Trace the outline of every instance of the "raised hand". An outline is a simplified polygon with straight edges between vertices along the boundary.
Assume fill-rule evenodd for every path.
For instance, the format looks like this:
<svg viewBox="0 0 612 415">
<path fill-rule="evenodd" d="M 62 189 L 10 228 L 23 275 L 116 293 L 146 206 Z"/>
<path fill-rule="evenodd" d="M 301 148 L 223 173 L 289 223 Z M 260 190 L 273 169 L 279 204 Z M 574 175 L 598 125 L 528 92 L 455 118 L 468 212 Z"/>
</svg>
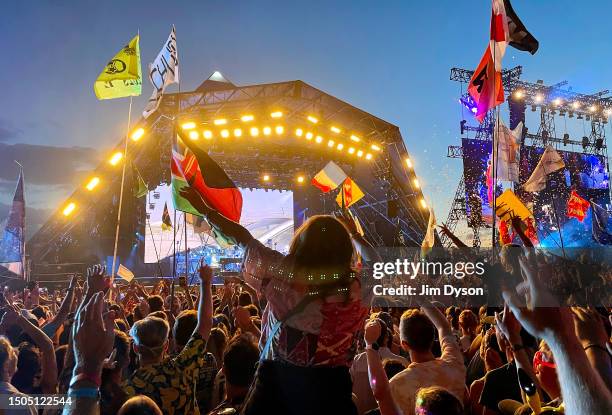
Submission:
<svg viewBox="0 0 612 415">
<path fill-rule="evenodd" d="M 520 330 L 521 332 L 521 326 L 520 324 L 509 308 L 506 303 L 502 314 L 496 312 L 495 315 L 496 326 L 507 340 L 512 344 L 517 344 L 521 343 Z"/>
<path fill-rule="evenodd" d="M 371 319 L 366 322 L 364 332 L 364 340 L 367 345 L 371 345 L 377 341 L 380 337 L 382 331 L 382 327 L 379 319 Z"/>
<path fill-rule="evenodd" d="M 608 341 L 603 319 L 596 310 L 590 308 L 578 307 L 572 307 L 574 326 L 575 332 L 583 347 L 590 345 L 597 345 L 605 349 L 606 344 Z"/>
<path fill-rule="evenodd" d="M 105 292 L 109 289 L 110 285 L 110 278 L 106 276 L 106 269 L 102 264 L 98 264 L 91 267 L 87 269 L 87 276 L 88 290 L 86 294 L 88 297 L 99 291 Z"/>
<path fill-rule="evenodd" d="M 213 269 L 201 260 L 200 262 L 199 271 L 199 277 L 202 283 L 205 284 L 210 284 L 212 283 L 213 275 Z"/>
</svg>

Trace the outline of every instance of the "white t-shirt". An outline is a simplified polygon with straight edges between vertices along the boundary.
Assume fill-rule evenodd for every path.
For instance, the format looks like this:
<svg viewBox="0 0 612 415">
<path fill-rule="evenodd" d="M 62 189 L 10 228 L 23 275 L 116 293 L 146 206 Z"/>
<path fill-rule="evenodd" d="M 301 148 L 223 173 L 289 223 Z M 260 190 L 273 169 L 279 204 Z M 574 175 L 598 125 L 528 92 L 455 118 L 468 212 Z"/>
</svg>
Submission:
<svg viewBox="0 0 612 415">
<path fill-rule="evenodd" d="M 417 390 L 424 387 L 438 386 L 446 389 L 453 394 L 463 403 L 466 387 L 465 383 L 466 371 L 463 360 L 463 356 L 456 338 L 453 334 L 444 336 L 440 340 L 442 353 L 441 357 L 427 362 L 419 363 L 411 363 L 406 369 L 395 376 L 390 381 L 390 391 L 395 402 L 404 415 L 411 415 L 415 413 L 415 398 Z"/>
</svg>

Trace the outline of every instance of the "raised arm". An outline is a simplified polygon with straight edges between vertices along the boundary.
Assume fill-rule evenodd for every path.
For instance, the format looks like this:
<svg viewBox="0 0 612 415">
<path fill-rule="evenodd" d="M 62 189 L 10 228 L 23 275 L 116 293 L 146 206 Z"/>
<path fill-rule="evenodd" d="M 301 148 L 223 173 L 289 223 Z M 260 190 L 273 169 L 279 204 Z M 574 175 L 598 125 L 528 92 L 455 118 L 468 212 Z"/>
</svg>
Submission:
<svg viewBox="0 0 612 415">
<path fill-rule="evenodd" d="M 201 282 L 200 287 L 200 297 L 198 303 L 198 320 L 195 332 L 199 333 L 206 342 L 209 337 L 213 322 L 212 321 L 213 310 L 212 297 L 212 285 L 213 271 L 208 265 L 201 263 L 199 270 L 199 274 Z"/>
<path fill-rule="evenodd" d="M 52 338 L 59 327 L 63 324 L 67 317 L 71 309 L 73 301 L 75 296 L 74 293 L 76 288 L 77 282 L 77 277 L 73 276 L 71 280 L 66 294 L 56 315 L 46 324 L 42 328 L 43 332 L 47 335 Z"/>
<path fill-rule="evenodd" d="M 187 280 L 187 278 L 179 278 L 179 285 L 183 291 L 186 297 L 186 298 L 188 309 L 192 310 L 195 309 L 194 303 L 191 294 Z"/>
</svg>

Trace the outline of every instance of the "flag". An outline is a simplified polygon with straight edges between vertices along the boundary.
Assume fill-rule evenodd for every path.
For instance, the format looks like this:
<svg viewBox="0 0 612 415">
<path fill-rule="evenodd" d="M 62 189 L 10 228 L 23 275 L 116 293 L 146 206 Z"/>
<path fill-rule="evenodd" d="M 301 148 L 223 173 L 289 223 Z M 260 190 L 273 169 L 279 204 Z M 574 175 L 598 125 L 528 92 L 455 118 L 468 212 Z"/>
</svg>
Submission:
<svg viewBox="0 0 612 415">
<path fill-rule="evenodd" d="M 496 205 L 495 212 L 500 221 L 510 222 L 512 218 L 517 217 L 526 222 L 528 218 L 532 216 L 532 212 L 526 207 L 514 193 L 511 189 L 506 189 L 500 196 L 496 198 Z"/>
<path fill-rule="evenodd" d="M 348 177 L 344 171 L 336 164 L 330 160 L 324 168 L 315 175 L 311 182 L 315 187 L 319 188 L 322 192 L 326 193 L 337 188 Z"/>
<path fill-rule="evenodd" d="M 355 227 L 357 232 L 360 236 L 364 236 L 364 231 L 360 222 L 357 216 L 356 216 L 349 210 L 348 212 L 350 217 L 352 218 L 355 224 Z"/>
<path fill-rule="evenodd" d="M 601 206 L 597 204 L 591 200 L 592 214 L 592 231 L 593 239 L 597 242 L 603 245 L 612 245 L 612 234 L 607 231 L 607 227 L 609 216 L 606 210 Z"/>
<path fill-rule="evenodd" d="M 477 104 L 477 110 L 475 116 L 481 123 L 489 110 L 504 102 L 504 91 L 502 82 L 501 71 L 495 68 L 497 62 L 494 63 L 490 44 L 484 54 L 469 83 L 468 92 Z"/>
<path fill-rule="evenodd" d="M 496 153 L 495 158 L 496 180 L 518 182 L 519 178 L 519 167 L 517 154 L 519 147 L 519 142 L 522 136 L 523 123 L 522 121 L 516 126 L 514 130 L 509 129 L 498 116 L 494 128 L 494 143 L 493 148 Z"/>
<path fill-rule="evenodd" d="M 167 203 L 165 203 L 163 212 L 162 217 L 162 223 L 161 227 L 162 231 L 172 230 L 172 223 L 167 206 Z"/>
<path fill-rule="evenodd" d="M 134 278 L 134 276 L 133 272 L 126 267 L 121 264 L 120 263 L 116 274 L 117 275 L 122 278 L 128 282 L 131 282 Z"/>
<path fill-rule="evenodd" d="M 211 227 L 208 223 L 203 217 L 189 213 L 186 214 L 187 223 L 191 224 L 195 233 L 208 233 L 211 231 Z"/>
<path fill-rule="evenodd" d="M 504 0 L 503 2 L 505 10 L 508 32 L 508 39 L 509 45 L 519 50 L 528 52 L 532 54 L 535 54 L 539 47 L 539 43 L 535 37 L 527 30 L 525 26 L 515 12 L 509 0 Z"/>
<path fill-rule="evenodd" d="M 156 111 L 160 103 L 166 87 L 173 83 L 179 83 L 179 67 L 175 28 L 173 24 L 171 32 L 166 42 L 158 54 L 153 63 L 149 64 L 149 80 L 153 86 L 154 90 L 143 112 L 143 117 L 146 118 Z"/>
<path fill-rule="evenodd" d="M 570 197 L 567 204 L 567 216 L 577 218 L 581 222 L 583 222 L 590 205 L 588 201 L 579 196 L 575 190 L 572 190 Z"/>
<path fill-rule="evenodd" d="M 552 173 L 565 167 L 563 160 L 556 150 L 552 146 L 548 145 L 545 149 L 543 155 L 529 178 L 523 185 L 523 190 L 530 192 L 537 192 L 545 189 L 546 185 L 547 175 Z"/>
<path fill-rule="evenodd" d="M 359 200 L 364 197 L 364 193 L 350 177 L 347 177 L 344 181 L 340 191 L 337 196 L 336 200 L 338 204 L 341 208 L 348 208 Z"/>
<path fill-rule="evenodd" d="M 499 232 L 500 242 L 501 246 L 503 246 L 511 244 L 514 239 L 515 235 L 515 232 L 510 233 L 510 228 L 509 224 L 505 221 L 503 221 L 503 220 L 499 222 Z"/>
<path fill-rule="evenodd" d="M 491 49 L 494 53 L 493 59 L 495 64 L 496 71 L 501 72 L 502 68 L 502 61 L 509 39 L 509 30 L 507 18 L 503 0 L 493 0 L 492 7 L 490 30 L 490 45 Z"/>
<path fill-rule="evenodd" d="M 435 240 L 435 236 L 436 220 L 433 208 L 429 207 L 429 213 L 430 213 L 429 217 L 427 230 L 424 236 L 421 247 L 421 255 L 423 256 L 427 254 L 433 248 Z"/>
<path fill-rule="evenodd" d="M 0 244 L 0 263 L 3 267 L 16 274 L 24 276 L 25 234 L 25 204 L 24 189 L 23 172 L 21 170 L 14 195 L 12 204 Z"/>
<path fill-rule="evenodd" d="M 139 43 L 139 36 L 137 35 L 110 60 L 94 83 L 94 91 L 98 100 L 111 99 L 132 96 L 137 96 L 141 94 L 142 80 Z"/>
<path fill-rule="evenodd" d="M 148 189 L 147 185 L 134 164 L 132 162 L 133 180 L 133 193 L 134 197 L 139 198 L 144 196 L 148 193 Z"/>
</svg>

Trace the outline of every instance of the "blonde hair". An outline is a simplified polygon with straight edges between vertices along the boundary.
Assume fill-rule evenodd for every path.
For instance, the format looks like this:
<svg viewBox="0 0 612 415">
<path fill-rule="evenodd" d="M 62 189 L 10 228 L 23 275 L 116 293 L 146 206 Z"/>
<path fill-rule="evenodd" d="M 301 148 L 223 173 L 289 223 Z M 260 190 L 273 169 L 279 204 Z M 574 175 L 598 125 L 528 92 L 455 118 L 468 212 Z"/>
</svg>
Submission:
<svg viewBox="0 0 612 415">
<path fill-rule="evenodd" d="M 135 323 L 130 332 L 136 346 L 138 346 L 140 353 L 146 357 L 157 357 L 164 351 L 164 347 L 169 335 L 169 325 L 167 321 L 161 318 L 153 316 L 147 316 L 147 317 Z"/>
</svg>

